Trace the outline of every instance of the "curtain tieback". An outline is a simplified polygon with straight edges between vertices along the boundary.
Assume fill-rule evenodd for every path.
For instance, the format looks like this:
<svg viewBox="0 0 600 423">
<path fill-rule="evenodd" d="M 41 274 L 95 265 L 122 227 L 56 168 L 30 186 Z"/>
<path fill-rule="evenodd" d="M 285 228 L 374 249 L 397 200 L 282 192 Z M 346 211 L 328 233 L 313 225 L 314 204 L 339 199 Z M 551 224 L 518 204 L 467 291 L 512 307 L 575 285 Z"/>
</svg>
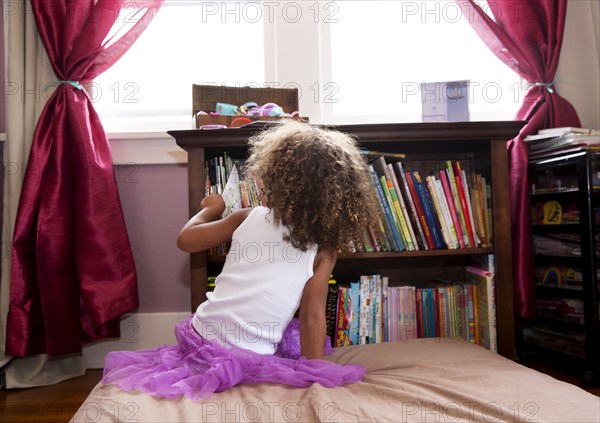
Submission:
<svg viewBox="0 0 600 423">
<path fill-rule="evenodd" d="M 552 87 L 556 82 L 557 81 L 553 81 L 549 83 L 538 82 L 534 82 L 535 86 L 542 86 L 546 87 L 547 91 L 550 93 L 554 93 L 554 89 Z"/>
<path fill-rule="evenodd" d="M 79 90 L 83 90 L 83 86 L 81 85 L 79 81 L 65 80 L 60 80 L 58 81 L 49 83 L 44 87 L 44 91 L 46 91 L 50 88 L 54 86 L 57 86 L 64 83 L 68 84 Z"/>
</svg>

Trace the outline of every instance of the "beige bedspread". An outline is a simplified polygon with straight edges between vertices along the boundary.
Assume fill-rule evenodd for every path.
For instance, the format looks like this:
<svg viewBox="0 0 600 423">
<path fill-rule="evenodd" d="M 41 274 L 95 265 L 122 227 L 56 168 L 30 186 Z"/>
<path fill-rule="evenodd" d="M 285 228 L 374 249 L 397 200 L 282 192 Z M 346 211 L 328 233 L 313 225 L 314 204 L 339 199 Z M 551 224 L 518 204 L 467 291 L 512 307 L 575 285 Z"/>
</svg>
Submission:
<svg viewBox="0 0 600 423">
<path fill-rule="evenodd" d="M 369 371 L 363 382 L 336 388 L 325 388 L 317 384 L 305 389 L 297 389 L 271 384 L 240 386 L 201 402 L 195 402 L 185 398 L 174 400 L 157 399 L 138 392 L 125 392 L 114 386 L 97 385 L 73 418 L 72 422 L 255 422 L 363 422 L 367 421 L 402 422 L 600 422 L 600 398 L 592 395 L 579 388 L 522 366 L 478 346 L 459 340 L 437 339 L 419 339 L 410 341 L 339 348 L 329 359 L 341 363 L 363 364 Z"/>
</svg>

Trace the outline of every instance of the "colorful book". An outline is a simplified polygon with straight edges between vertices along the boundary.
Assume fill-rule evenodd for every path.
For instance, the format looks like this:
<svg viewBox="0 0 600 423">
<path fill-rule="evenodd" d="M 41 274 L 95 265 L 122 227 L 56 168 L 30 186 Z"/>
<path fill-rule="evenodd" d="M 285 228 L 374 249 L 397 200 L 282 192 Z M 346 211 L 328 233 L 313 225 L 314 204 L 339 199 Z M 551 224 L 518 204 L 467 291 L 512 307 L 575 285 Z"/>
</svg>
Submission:
<svg viewBox="0 0 600 423">
<path fill-rule="evenodd" d="M 458 214 L 455 204 L 454 199 L 449 182 L 448 175 L 446 170 L 440 170 L 438 173 L 444 192 L 445 196 L 456 233 L 458 242 L 460 248 L 466 248 L 465 240 L 461 228 L 460 218 Z"/>
<path fill-rule="evenodd" d="M 435 249 L 436 247 L 432 234 L 425 215 L 417 189 L 417 187 L 411 172 L 407 171 L 405 174 L 406 180 L 419 218 L 427 243 L 429 249 Z"/>
<path fill-rule="evenodd" d="M 451 161 L 446 161 L 447 165 L 446 174 L 448 179 L 454 202 L 455 207 L 460 224 L 461 231 L 463 235 L 463 240 L 466 248 L 471 248 L 472 246 L 468 233 L 467 228 L 465 216 L 462 205 L 458 190 L 458 185 L 455 178 L 453 169 Z"/>
<path fill-rule="evenodd" d="M 410 174 L 412 175 L 419 199 L 422 208 L 436 249 L 443 249 L 445 245 L 442 240 L 439 228 L 439 224 L 437 221 L 437 215 L 434 214 L 433 205 L 427 193 L 428 191 L 422 182 L 417 171 L 414 171 Z"/>
<path fill-rule="evenodd" d="M 435 178 L 431 175 L 426 177 L 424 183 L 428 192 L 428 194 L 432 201 L 433 206 L 433 210 L 437 217 L 437 221 L 439 224 L 440 233 L 446 247 L 448 248 L 452 248 L 452 241 L 450 235 L 449 229 L 446 223 L 437 193 L 435 186 Z"/>
<path fill-rule="evenodd" d="M 391 188 L 391 183 L 387 174 L 387 166 L 383 157 L 380 157 L 372 163 L 382 187 L 383 192 L 388 204 L 393 221 L 402 246 L 400 251 L 406 250 L 408 247 L 408 240 L 407 240 L 403 229 L 401 213 L 398 213 L 399 203 L 397 207 L 397 197 L 395 202 L 394 198 L 398 196 L 394 195 L 394 190 L 389 188 Z"/>
<path fill-rule="evenodd" d="M 495 280 L 492 272 L 472 266 L 468 266 L 465 270 L 465 276 L 467 281 L 471 281 L 477 286 L 477 311 L 479 335 L 479 343 L 494 352 L 497 352 L 496 306 L 495 295 Z"/>
<path fill-rule="evenodd" d="M 395 251 L 402 251 L 400 246 L 398 234 L 394 230 L 394 225 L 392 220 L 391 213 L 376 172 L 371 164 L 368 167 L 370 172 L 373 185 L 379 203 L 381 214 L 380 218 L 384 229 L 384 235 L 386 238 L 391 249 Z"/>
<path fill-rule="evenodd" d="M 388 173 L 390 178 L 399 203 L 401 216 L 404 223 L 403 230 L 406 231 L 405 235 L 408 241 L 409 239 L 407 251 L 419 250 L 419 248 L 417 240 L 406 204 L 406 202 L 403 196 L 395 173 L 392 164 L 388 164 Z"/>
<path fill-rule="evenodd" d="M 448 247 L 452 249 L 458 249 L 459 247 L 458 236 L 450 213 L 450 209 L 443 188 L 442 183 L 440 179 L 433 178 L 434 189 L 435 188 L 442 213 L 444 219 L 448 230 L 451 241 Z"/>
<path fill-rule="evenodd" d="M 473 209 L 473 205 L 471 197 L 471 191 L 468 182 L 467 176 L 465 170 L 461 170 L 461 182 L 463 185 L 463 189 L 469 213 L 469 217 L 471 224 L 473 235 L 475 242 L 475 246 L 481 246 L 481 240 L 477 232 L 477 224 L 475 218 L 475 213 Z M 461 167 L 458 165 L 459 169 Z"/>
<path fill-rule="evenodd" d="M 393 164 L 394 172 L 398 180 L 399 177 L 399 186 L 406 203 L 408 205 L 409 217 L 412 223 L 412 227 L 415 229 L 416 238 L 421 249 L 428 250 L 429 246 L 423 229 L 420 220 L 414 201 L 409 188 L 403 166 L 401 162 L 397 162 Z"/>
<path fill-rule="evenodd" d="M 475 248 L 477 246 L 474 235 L 473 230 L 472 222 L 470 218 L 469 207 L 466 196 L 464 190 L 464 186 L 462 180 L 462 175 L 459 163 L 457 162 L 452 163 L 454 177 L 463 216 L 464 216 L 465 224 L 467 232 L 469 239 L 469 243 L 471 248 Z"/>
<path fill-rule="evenodd" d="M 357 282 L 351 282 L 349 292 L 351 315 L 349 327 L 349 337 L 351 345 L 359 345 L 359 324 L 360 316 L 359 312 L 360 284 Z"/>
</svg>

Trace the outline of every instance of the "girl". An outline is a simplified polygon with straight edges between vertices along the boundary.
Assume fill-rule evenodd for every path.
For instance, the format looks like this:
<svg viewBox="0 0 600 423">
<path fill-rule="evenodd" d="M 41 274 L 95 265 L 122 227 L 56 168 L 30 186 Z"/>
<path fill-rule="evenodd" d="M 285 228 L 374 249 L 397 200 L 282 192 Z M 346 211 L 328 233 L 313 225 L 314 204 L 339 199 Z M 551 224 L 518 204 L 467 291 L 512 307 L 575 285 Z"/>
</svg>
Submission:
<svg viewBox="0 0 600 423">
<path fill-rule="evenodd" d="M 365 372 L 361 366 L 341 366 L 323 359 L 326 342 L 326 303 L 329 277 L 335 264 L 338 252 L 348 252 L 376 212 L 366 164 L 352 139 L 344 134 L 293 121 L 286 121 L 249 139 L 250 156 L 246 163 L 246 176 L 261 180 L 266 207 L 239 210 L 218 221 L 225 208 L 224 200 L 217 194 L 206 196 L 201 203 L 201 211 L 183 227 L 177 241 L 178 247 L 187 252 L 200 252 L 227 241 L 232 241 L 221 274 L 216 278 L 215 289 L 199 307 L 193 316 L 176 326 L 178 345 L 131 352 L 113 352 L 107 354 L 103 382 L 116 383 L 124 389 L 140 389 L 151 394 L 172 398 L 184 394 L 194 399 L 203 398 L 241 383 L 275 382 L 300 387 L 316 382 L 329 387 L 359 381 Z M 299 307 L 299 320 L 291 320 Z"/>
</svg>

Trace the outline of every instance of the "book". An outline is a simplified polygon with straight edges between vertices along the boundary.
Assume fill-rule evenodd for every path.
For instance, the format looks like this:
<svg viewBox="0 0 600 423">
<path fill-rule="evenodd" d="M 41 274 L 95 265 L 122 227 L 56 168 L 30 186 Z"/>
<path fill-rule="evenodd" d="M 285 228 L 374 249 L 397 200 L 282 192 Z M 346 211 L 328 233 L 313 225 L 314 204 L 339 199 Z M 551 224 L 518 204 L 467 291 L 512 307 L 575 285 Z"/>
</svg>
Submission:
<svg viewBox="0 0 600 423">
<path fill-rule="evenodd" d="M 472 225 L 472 221 L 470 215 L 469 207 L 462 180 L 462 174 L 459 162 L 452 163 L 454 177 L 457 188 L 458 195 L 461 208 L 464 219 L 470 246 L 471 248 L 475 248 L 477 246 L 474 235 L 474 229 Z"/>
<path fill-rule="evenodd" d="M 348 329 L 347 306 L 348 299 L 347 294 L 348 287 L 339 287 L 338 292 L 338 297 L 336 317 L 336 329 L 334 343 L 335 347 L 340 347 L 349 345 Z"/>
<path fill-rule="evenodd" d="M 459 220 L 461 231 L 463 235 L 463 241 L 465 245 L 465 248 L 471 248 L 472 246 L 468 233 L 465 216 L 462 205 L 458 190 L 458 185 L 455 176 L 453 166 L 451 161 L 446 161 L 446 172 L 449 184 L 452 194 L 453 201 L 455 206 L 456 212 Z"/>
<path fill-rule="evenodd" d="M 438 199 L 446 225 L 447 226 L 451 242 L 448 247 L 452 249 L 458 249 L 460 246 L 457 233 L 452 219 L 450 210 L 444 190 L 440 179 L 433 178 L 433 182 L 435 190 L 436 190 Z"/>
<path fill-rule="evenodd" d="M 416 234 L 416 238 L 420 248 L 425 250 L 429 249 L 428 243 L 424 233 L 414 201 L 409 188 L 403 166 L 401 162 L 397 162 L 393 164 L 394 172 L 399 180 L 399 184 L 402 195 L 405 199 L 405 203 L 408 204 L 409 217 Z"/>
<path fill-rule="evenodd" d="M 402 251 L 400 241 L 392 219 L 391 213 L 382 188 L 378 178 L 377 174 L 372 165 L 369 165 L 368 168 L 370 172 L 374 190 L 377 196 L 381 213 L 380 217 L 382 226 L 384 227 L 384 234 L 392 250 L 397 251 Z"/>
<path fill-rule="evenodd" d="M 407 217 L 404 210 L 404 204 L 402 198 L 398 193 L 391 180 L 386 176 L 386 181 L 394 207 L 394 211 L 398 217 L 398 219 L 400 226 L 402 238 L 404 242 L 405 248 L 408 251 L 413 251 L 416 249 L 409 228 L 409 222 L 407 222 Z"/>
<path fill-rule="evenodd" d="M 224 201 L 225 205 L 225 209 L 221 216 L 223 218 L 237 210 L 242 209 L 242 198 L 240 188 L 240 181 L 237 168 L 234 164 L 227 178 L 227 182 L 223 188 L 222 197 Z"/>
<path fill-rule="evenodd" d="M 430 195 L 430 197 L 432 200 L 434 210 L 438 218 L 439 225 L 442 237 L 447 248 L 452 249 L 455 247 L 451 238 L 449 228 L 442 209 L 435 184 L 435 178 L 430 175 L 425 178 L 425 183 Z"/>
<path fill-rule="evenodd" d="M 405 174 L 406 180 L 419 218 L 427 243 L 428 249 L 435 249 L 436 245 L 434 241 L 421 204 L 417 190 L 416 185 L 411 172 L 407 171 Z"/>
<path fill-rule="evenodd" d="M 563 134 L 567 133 L 588 134 L 600 134 L 600 131 L 596 129 L 592 129 L 576 127 L 559 127 L 555 128 L 550 128 L 540 129 L 537 134 Z"/>
<path fill-rule="evenodd" d="M 401 211 L 407 231 L 406 235 L 407 239 L 411 240 L 408 244 L 408 251 L 418 250 L 419 247 L 413 226 L 407 206 L 398 180 L 392 164 L 388 164 L 388 172 L 398 198 Z"/>
<path fill-rule="evenodd" d="M 436 249 L 443 249 L 445 245 L 441 237 L 441 234 L 437 217 L 433 208 L 432 200 L 428 194 L 428 191 L 421 180 L 418 172 L 414 170 L 411 174 L 413 179 L 426 220 L 428 226 Z"/>
<path fill-rule="evenodd" d="M 496 306 L 495 293 L 495 282 L 493 273 L 473 266 L 468 266 L 465 270 L 465 277 L 467 281 L 475 284 L 477 292 L 477 311 L 479 335 L 479 343 L 494 352 L 497 352 Z"/>
<path fill-rule="evenodd" d="M 465 170 L 461 170 L 461 182 L 463 185 L 463 189 L 468 210 L 470 223 L 473 234 L 474 240 L 474 246 L 476 247 L 481 244 L 481 240 L 478 235 L 476 229 L 476 225 L 474 213 L 472 205 L 471 194 L 470 188 L 468 183 L 468 179 Z"/>
<path fill-rule="evenodd" d="M 465 241 L 461 227 L 460 219 L 455 205 L 454 199 L 449 183 L 448 175 L 446 170 L 443 169 L 438 172 L 439 176 L 444 192 L 447 203 L 449 208 L 450 214 L 457 237 L 458 242 L 461 249 L 466 247 Z"/>
<path fill-rule="evenodd" d="M 358 282 L 351 282 L 349 290 L 350 306 L 351 312 L 349 328 L 349 334 L 350 344 L 355 345 L 359 345 L 359 321 L 360 317 L 359 312 L 360 303 L 359 305 L 360 288 Z"/>
<path fill-rule="evenodd" d="M 392 217 L 402 245 L 402 250 L 414 250 L 414 245 L 411 239 L 406 226 L 397 195 L 393 187 L 384 157 L 380 157 L 373 162 L 373 166 L 378 176 L 380 181 L 391 212 Z"/>
<path fill-rule="evenodd" d="M 370 297 L 370 285 L 369 287 L 370 279 L 368 276 L 361 276 L 359 284 L 360 288 L 359 302 L 360 306 L 359 323 L 359 344 L 367 344 L 369 337 L 369 311 L 371 306 Z"/>
</svg>

